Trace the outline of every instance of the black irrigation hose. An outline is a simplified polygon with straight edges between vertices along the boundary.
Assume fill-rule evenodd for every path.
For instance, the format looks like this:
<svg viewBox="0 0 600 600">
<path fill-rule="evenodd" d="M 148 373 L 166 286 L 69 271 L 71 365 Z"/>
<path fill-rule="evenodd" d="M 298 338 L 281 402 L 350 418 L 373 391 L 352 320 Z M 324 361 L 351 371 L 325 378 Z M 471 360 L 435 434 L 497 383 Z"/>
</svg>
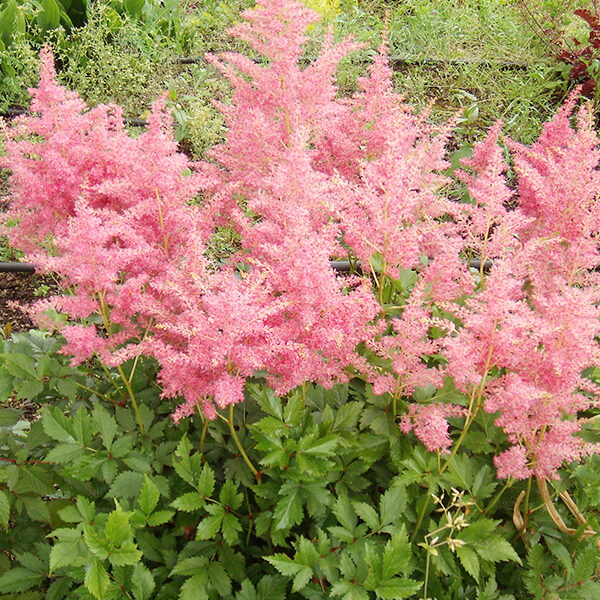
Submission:
<svg viewBox="0 0 600 600">
<path fill-rule="evenodd" d="M 16 262 L 0 262 L 0 273 L 7 272 L 14 273 L 18 272 L 31 273 L 35 272 L 35 268 L 33 264 Z M 331 267 L 337 272 L 341 274 L 349 273 L 352 269 L 351 261 L 343 260 L 332 261 L 330 263 Z M 479 270 L 481 267 L 481 261 L 476 259 L 469 261 L 469 267 Z M 492 265 L 492 261 L 488 259 L 484 264 L 484 271 L 489 271 Z M 360 263 L 356 263 L 355 268 L 356 273 L 361 273 L 362 269 Z"/>
<path fill-rule="evenodd" d="M 504 69 L 525 70 L 532 66 L 530 63 L 524 63 L 508 61 L 493 61 L 481 59 L 452 59 L 430 58 L 412 58 L 396 56 L 390 56 L 388 59 L 393 68 L 398 69 L 404 66 L 441 66 L 445 65 L 454 66 L 459 66 L 472 65 L 489 68 L 499 67 Z M 180 57 L 173 60 L 177 64 L 187 65 L 194 64 L 200 64 L 206 62 L 203 57 Z M 316 59 L 312 57 L 303 57 L 299 60 L 304 63 L 309 63 Z M 371 60 L 368 58 L 357 60 L 358 64 L 370 64 Z M 254 62 L 261 62 L 257 60 Z"/>
<path fill-rule="evenodd" d="M 36 271 L 34 265 L 28 263 L 12 262 L 0 262 L 0 272 L 8 272 L 12 273 L 21 272 L 32 273 Z"/>
<path fill-rule="evenodd" d="M 28 115 L 32 113 L 29 110 L 23 107 L 17 107 L 13 106 L 8 108 L 5 113 L 0 113 L 0 117 L 11 119 L 23 115 Z M 146 120 L 138 118 L 129 118 L 125 117 L 123 120 L 128 126 L 137 127 L 145 127 L 149 124 Z"/>
<path fill-rule="evenodd" d="M 362 267 L 359 260 L 352 265 L 349 260 L 341 260 L 333 261 L 330 261 L 331 267 L 340 274 L 350 273 L 353 269 L 357 273 L 362 273 Z M 481 270 L 481 260 L 477 259 L 469 260 L 469 267 L 477 270 Z M 489 272 L 493 264 L 491 260 L 487 259 L 484 263 L 484 267 L 483 268 L 484 272 Z"/>
</svg>

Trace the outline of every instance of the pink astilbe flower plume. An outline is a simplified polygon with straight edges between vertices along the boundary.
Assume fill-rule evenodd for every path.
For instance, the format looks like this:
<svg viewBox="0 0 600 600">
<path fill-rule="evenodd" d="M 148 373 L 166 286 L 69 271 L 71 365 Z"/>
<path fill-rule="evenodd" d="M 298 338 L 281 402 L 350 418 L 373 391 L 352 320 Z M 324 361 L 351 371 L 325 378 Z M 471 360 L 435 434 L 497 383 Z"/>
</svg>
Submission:
<svg viewBox="0 0 600 600">
<path fill-rule="evenodd" d="M 467 409 L 449 404 L 433 403 L 428 405 L 412 404 L 408 407 L 408 413 L 401 418 L 400 425 L 401 431 L 405 433 L 412 431 L 430 452 L 448 453 L 452 441 L 449 435 L 447 417 L 458 417 L 465 416 Z"/>
<path fill-rule="evenodd" d="M 137 138 L 130 137 L 124 127 L 121 110 L 117 107 L 101 105 L 89 110 L 75 93 L 69 92 L 57 84 L 51 51 L 46 47 L 41 53 L 42 73 L 39 87 L 31 90 L 33 115 L 21 117 L 6 133 L 6 151 L 2 165 L 10 168 L 11 199 L 8 211 L 2 215 L 2 223 L 18 220 L 19 226 L 3 228 L 12 244 L 26 252 L 29 259 L 41 269 L 56 272 L 74 295 L 55 298 L 54 306 L 74 319 L 83 319 L 95 313 L 109 312 L 111 325 L 104 338 L 104 350 L 112 352 L 128 338 L 140 338 L 147 324 L 143 317 L 136 321 L 136 304 L 150 281 L 161 277 L 165 261 L 180 259 L 186 252 L 188 230 L 193 220 L 191 209 L 185 204 L 199 189 L 197 176 L 185 177 L 190 162 L 179 152 L 171 132 L 171 120 L 161 99 L 155 103 L 150 116 L 148 130 Z M 68 336 L 64 351 L 82 359 L 93 335 L 92 330 L 88 336 Z M 119 325 L 119 335 L 114 337 L 112 325 Z"/>
<path fill-rule="evenodd" d="M 463 325 L 446 344 L 449 372 L 460 389 L 471 394 L 477 389 L 481 390 L 485 410 L 498 414 L 496 424 L 503 428 L 513 446 L 495 459 L 500 477 L 526 478 L 533 474 L 543 478 L 555 478 L 562 462 L 577 460 L 599 449 L 576 436 L 581 428 L 577 414 L 595 405 L 598 390 L 580 374 L 597 361 L 600 330 L 597 277 L 587 271 L 599 262 L 597 239 L 599 224 L 595 199 L 598 188 L 599 141 L 591 127 L 589 116 L 582 108 L 574 129 L 568 121 L 576 100 L 573 96 L 550 124 L 546 124 L 538 141 L 530 148 L 511 142 L 519 180 L 517 188 L 519 207 L 503 215 L 509 193 L 498 178 L 506 167 L 492 144 L 498 133 L 497 127 L 475 150 L 473 159 L 466 164 L 475 170 L 475 177 L 463 177 L 477 203 L 469 212 L 472 233 L 478 233 L 480 252 L 495 259 L 495 264 L 478 292 L 466 301 L 466 308 L 456 311 Z M 503 373 L 497 380 L 490 377 L 492 369 Z M 486 232 L 479 226 L 485 221 Z"/>
</svg>

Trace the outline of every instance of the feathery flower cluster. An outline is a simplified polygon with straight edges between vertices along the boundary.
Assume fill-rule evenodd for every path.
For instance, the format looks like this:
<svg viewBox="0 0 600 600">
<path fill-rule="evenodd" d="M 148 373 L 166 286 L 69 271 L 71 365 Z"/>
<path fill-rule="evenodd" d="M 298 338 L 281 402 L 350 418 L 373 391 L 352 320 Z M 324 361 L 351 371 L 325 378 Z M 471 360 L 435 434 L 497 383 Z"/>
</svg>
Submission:
<svg viewBox="0 0 600 600">
<path fill-rule="evenodd" d="M 408 433 L 412 430 L 429 451 L 434 452 L 447 453 L 452 444 L 452 440 L 449 436 L 447 418 L 465 416 L 468 411 L 464 408 L 448 404 L 434 403 L 429 405 L 409 404 L 408 413 L 402 416 L 400 423 L 401 432 Z"/>
<path fill-rule="evenodd" d="M 6 155 L 0 164 L 11 169 L 11 200 L 9 209 L 3 216 L 3 222 L 18 221 L 18 227 L 5 227 L 4 231 L 14 246 L 22 249 L 39 268 L 60 274 L 64 287 L 74 290 L 74 295 L 59 296 L 42 305 L 45 310 L 52 306 L 75 320 L 101 313 L 106 330 L 99 336 L 92 327 L 84 333 L 79 326 L 64 331 L 68 343 L 64 350 L 79 362 L 93 351 L 100 353 L 105 361 L 118 364 L 127 357 L 121 346 L 128 340 L 140 339 L 150 324 L 140 313 L 140 297 L 149 302 L 152 295 L 149 284 L 165 277 L 164 263 L 181 260 L 187 254 L 189 233 L 194 217 L 185 203 L 199 191 L 199 176 L 185 176 L 190 163 L 178 150 L 172 135 L 172 120 L 161 98 L 153 105 L 148 130 L 136 139 L 127 134 L 119 107 L 102 105 L 89 110 L 77 95 L 57 84 L 51 51 L 47 47 L 41 52 L 42 68 L 39 87 L 31 90 L 33 115 L 19 117 L 15 125 L 6 131 Z"/>
<path fill-rule="evenodd" d="M 530 148 L 508 140 L 519 182 L 515 193 L 506 184 L 507 165 L 498 142 L 502 123 L 495 125 L 459 174 L 474 203 L 455 203 L 443 193 L 446 145 L 452 127 L 434 128 L 394 92 L 385 40 L 353 97 L 339 98 L 334 75 L 340 60 L 361 45 L 327 35 L 316 61 L 302 68 L 306 30 L 319 16 L 293 0 L 265 0 L 232 29 L 232 34 L 251 45 L 261 62 L 233 53 L 207 57 L 233 85 L 232 103 L 220 106 L 228 129 L 227 141 L 211 150 L 210 162 L 193 163 L 177 151 L 163 99 L 154 104 L 147 131 L 135 139 L 126 132 L 119 107 L 101 105 L 92 109 L 57 83 L 49 49 L 43 49 L 40 86 L 32 91 L 32 116 L 22 117 L 5 132 L 7 154 L 0 163 L 11 170 L 11 204 L 2 220 L 20 223 L 2 230 L 41 267 L 58 273 L 74 294 L 41 302 L 38 322 L 48 325 L 48 307 L 67 315 L 70 324 L 58 324 L 76 364 L 95 355 L 111 366 L 143 353 L 158 359 L 164 396 L 184 398 L 173 417 L 178 420 L 199 408 L 211 419 L 217 410 L 243 401 L 245 380 L 260 370 L 279 395 L 309 380 L 327 386 L 359 373 L 381 394 L 409 397 L 418 385 L 441 386 L 448 375 L 471 400 L 471 410 L 445 403 L 411 404 L 401 422 L 402 432 L 413 431 L 428 449 L 447 453 L 451 445 L 447 417 L 473 416 L 481 408 L 497 414 L 496 424 L 505 430 L 510 447 L 496 458 L 499 477 L 554 477 L 561 464 L 598 450 L 579 439 L 577 413 L 590 407 L 597 390 L 580 373 L 598 359 L 600 280 L 592 270 L 598 263 L 600 160 L 599 144 L 586 109 L 579 110 L 576 128 L 569 122 L 577 99 L 573 96 Z M 221 266 L 209 261 L 206 249 L 216 227 L 233 227 L 241 241 L 239 251 Z M 360 260 L 365 275 L 340 278 L 330 266 L 330 258 L 349 255 Z M 490 274 L 472 271 L 464 259 L 473 256 L 494 261 Z M 389 306 L 385 296 L 390 290 L 401 305 Z M 201 192 L 203 203 L 189 203 Z"/>
<path fill-rule="evenodd" d="M 595 405 L 598 389 L 580 373 L 597 362 L 599 355 L 596 339 L 600 332 L 597 275 L 588 271 L 600 261 L 596 241 L 600 228 L 596 196 L 600 185 L 598 140 L 585 107 L 579 111 L 576 129 L 568 121 L 575 104 L 574 95 L 547 126 L 531 149 L 510 141 L 519 180 L 517 189 L 518 207 L 508 213 L 497 201 L 510 197 L 497 176 L 508 167 L 500 159 L 496 130 L 476 149 L 474 159 L 466 164 L 476 170 L 476 177 L 468 178 L 470 191 L 478 203 L 469 216 L 475 222 L 486 223 L 486 231 L 478 230 L 483 255 L 495 258 L 495 263 L 480 292 L 468 299 L 464 309 L 457 311 L 463 325 L 456 336 L 447 341 L 448 372 L 462 390 L 473 395 L 479 390 L 486 411 L 498 414 L 496 424 L 504 429 L 512 446 L 495 459 L 500 477 L 526 478 L 533 475 L 552 479 L 563 462 L 577 460 L 599 448 L 574 435 L 581 429 L 576 414 Z M 491 370 L 499 372 L 500 376 L 491 379 Z"/>
</svg>

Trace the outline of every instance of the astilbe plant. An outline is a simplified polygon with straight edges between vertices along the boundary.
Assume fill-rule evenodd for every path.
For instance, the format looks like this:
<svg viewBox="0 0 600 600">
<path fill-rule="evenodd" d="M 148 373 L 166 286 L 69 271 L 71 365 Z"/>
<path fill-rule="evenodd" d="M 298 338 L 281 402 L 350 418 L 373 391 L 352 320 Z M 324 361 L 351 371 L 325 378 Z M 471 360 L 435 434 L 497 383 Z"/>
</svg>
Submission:
<svg viewBox="0 0 600 600">
<path fill-rule="evenodd" d="M 174 414 L 176 421 L 200 408 L 206 417 L 244 400 L 244 382 L 260 370 L 280 396 L 309 381 L 328 386 L 360 376 L 379 394 L 392 396 L 394 418 L 399 404 L 407 407 L 400 425 L 405 434 L 412 430 L 429 450 L 450 454 L 440 471 L 446 470 L 482 408 L 494 414 L 509 443 L 495 461 L 500 478 L 555 478 L 560 465 L 599 450 L 576 435 L 582 427 L 576 415 L 595 405 L 597 389 L 580 374 L 598 360 L 598 252 L 598 142 L 587 109 L 580 108 L 575 128 L 570 121 L 576 99 L 572 97 L 531 148 L 509 141 L 518 178 L 516 193 L 508 187 L 498 123 L 475 149 L 462 175 L 474 203 L 458 204 L 444 194 L 445 147 L 453 124 L 436 129 L 394 92 L 385 41 L 354 97 L 338 98 L 334 72 L 341 59 L 358 46 L 349 39 L 338 43 L 328 34 L 316 62 L 300 67 L 306 28 L 318 17 L 292 0 L 272 0 L 249 12 L 232 33 L 251 45 L 260 60 L 229 53 L 209 58 L 233 84 L 232 102 L 221 107 L 228 130 L 227 141 L 213 149 L 208 162 L 193 164 L 176 151 L 163 101 L 155 104 L 147 132 L 136 138 L 127 135 L 117 106 L 86 107 L 79 98 L 56 83 L 50 50 L 43 51 L 41 85 L 33 91 L 32 114 L 6 130 L 7 155 L 1 163 L 12 171 L 10 209 L 3 220 L 19 220 L 19 227 L 6 228 L 12 242 L 43 268 L 58 273 L 72 293 L 39 306 L 40 320 L 50 305 L 67 316 L 71 324 L 60 326 L 67 343 L 64 349 L 77 364 L 95 355 L 111 366 L 143 354 L 158 359 L 164 396 L 184 398 Z M 205 251 L 216 228 L 226 224 L 240 234 L 240 249 L 223 265 L 211 261 Z M 411 393 L 427 383 L 441 388 L 449 376 L 466 398 L 464 405 L 410 402 Z M 340 278 L 330 266 L 330 258 L 349 255 L 360 260 L 363 273 Z M 462 432 L 452 446 L 447 420 L 464 417 Z M 466 257 L 479 256 L 483 268 L 470 270 Z M 202 203 L 188 202 L 201 192 Z"/>
</svg>

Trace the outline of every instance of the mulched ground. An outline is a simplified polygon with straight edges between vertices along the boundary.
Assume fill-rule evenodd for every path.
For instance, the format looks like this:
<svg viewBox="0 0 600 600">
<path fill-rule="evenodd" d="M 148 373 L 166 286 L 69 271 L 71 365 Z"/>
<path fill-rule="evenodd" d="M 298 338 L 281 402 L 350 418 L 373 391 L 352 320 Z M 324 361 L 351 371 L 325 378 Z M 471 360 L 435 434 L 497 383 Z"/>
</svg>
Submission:
<svg viewBox="0 0 600 600">
<path fill-rule="evenodd" d="M 46 286 L 52 290 L 56 289 L 56 284 L 51 278 L 30 273 L 0 273 L 0 333 L 4 330 L 6 324 L 10 322 L 12 331 L 27 331 L 34 327 L 27 313 L 11 303 L 15 302 L 24 307 L 40 299 L 34 293 L 42 286 Z"/>
</svg>

